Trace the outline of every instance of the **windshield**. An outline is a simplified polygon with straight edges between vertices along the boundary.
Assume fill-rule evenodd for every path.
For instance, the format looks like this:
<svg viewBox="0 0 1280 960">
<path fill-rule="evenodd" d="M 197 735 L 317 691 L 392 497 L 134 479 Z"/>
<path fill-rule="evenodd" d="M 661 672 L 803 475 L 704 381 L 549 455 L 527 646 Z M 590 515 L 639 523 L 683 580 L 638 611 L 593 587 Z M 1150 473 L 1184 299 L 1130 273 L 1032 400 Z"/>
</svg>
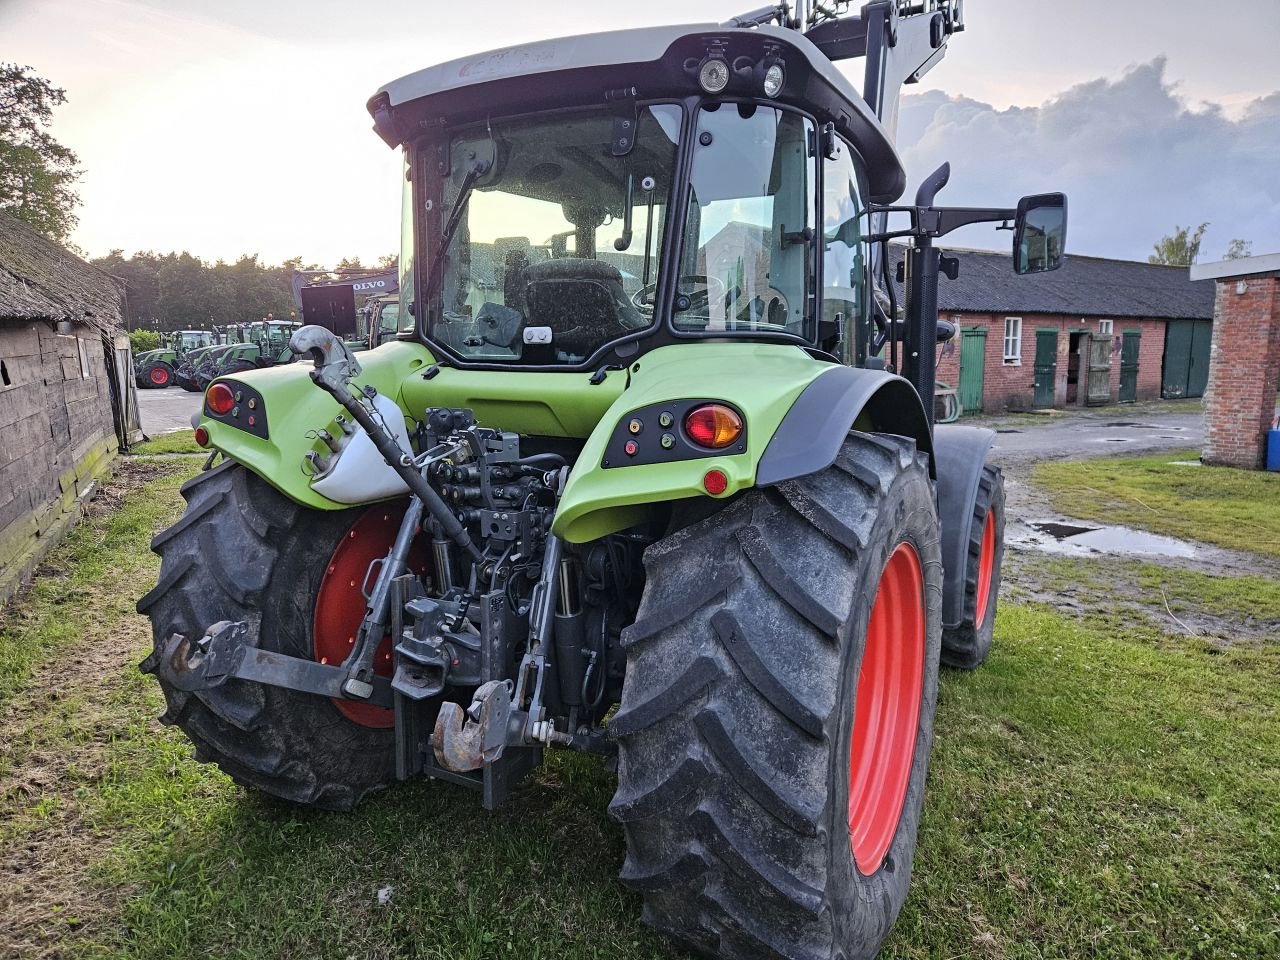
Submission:
<svg viewBox="0 0 1280 960">
<path fill-rule="evenodd" d="M 617 116 L 606 112 L 509 122 L 475 130 L 452 142 L 451 174 L 444 191 L 443 222 L 462 197 L 465 206 L 448 250 L 440 286 L 441 310 L 429 325 L 431 337 L 468 359 L 553 365 L 581 363 L 603 345 L 651 326 L 662 233 L 675 164 L 681 114 L 677 105 L 656 105 L 641 110 L 632 148 L 621 158 L 612 153 Z M 477 178 L 468 198 L 462 189 L 477 156 L 495 158 L 485 173 Z"/>
<path fill-rule="evenodd" d="M 721 334 L 728 332 L 787 332 L 812 341 L 814 320 L 808 288 L 814 245 L 814 189 L 816 170 L 811 145 L 814 141 L 813 123 L 797 114 L 764 105 L 711 103 L 701 111 L 695 144 L 680 282 L 686 308 L 674 313 L 675 328 L 690 332 Z"/>
</svg>

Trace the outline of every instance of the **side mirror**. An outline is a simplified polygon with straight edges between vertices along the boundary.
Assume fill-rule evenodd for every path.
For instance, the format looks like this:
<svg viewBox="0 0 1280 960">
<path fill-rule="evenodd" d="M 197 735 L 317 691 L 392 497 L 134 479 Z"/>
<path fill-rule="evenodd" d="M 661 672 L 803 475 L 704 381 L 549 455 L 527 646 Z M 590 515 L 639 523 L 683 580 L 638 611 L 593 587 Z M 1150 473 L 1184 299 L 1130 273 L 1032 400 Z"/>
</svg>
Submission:
<svg viewBox="0 0 1280 960">
<path fill-rule="evenodd" d="M 1067 198 L 1062 192 L 1024 197 L 1020 201 L 1017 209 L 1013 247 L 1014 269 L 1017 274 L 1023 275 L 1057 270 L 1062 264 L 1065 247 L 1067 220 Z"/>
</svg>

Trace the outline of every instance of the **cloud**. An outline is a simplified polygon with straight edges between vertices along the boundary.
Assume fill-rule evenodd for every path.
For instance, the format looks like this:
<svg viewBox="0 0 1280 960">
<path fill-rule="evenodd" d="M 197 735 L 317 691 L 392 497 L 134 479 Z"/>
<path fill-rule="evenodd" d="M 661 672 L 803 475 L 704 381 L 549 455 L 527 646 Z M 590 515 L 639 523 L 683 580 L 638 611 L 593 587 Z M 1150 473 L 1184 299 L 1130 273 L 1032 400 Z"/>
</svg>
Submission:
<svg viewBox="0 0 1280 960">
<path fill-rule="evenodd" d="M 918 181 L 944 161 L 952 162 L 952 181 L 939 200 L 951 205 L 1011 206 L 1023 194 L 1061 190 L 1069 194 L 1069 251 L 1106 256 L 1144 259 L 1156 241 L 1179 225 L 1209 223 L 1201 260 L 1218 260 L 1232 238 L 1251 239 L 1255 253 L 1280 252 L 1280 91 L 1251 102 L 1235 120 L 1216 104 L 1189 105 L 1165 75 L 1165 60 L 1161 58 L 1131 68 L 1116 80 L 1100 79 L 1077 85 L 1040 106 L 1000 110 L 979 101 L 935 91 L 903 99 L 898 143 L 912 181 L 911 197 Z M 1008 235 L 973 227 L 949 238 L 956 245 L 1000 247 Z"/>
</svg>

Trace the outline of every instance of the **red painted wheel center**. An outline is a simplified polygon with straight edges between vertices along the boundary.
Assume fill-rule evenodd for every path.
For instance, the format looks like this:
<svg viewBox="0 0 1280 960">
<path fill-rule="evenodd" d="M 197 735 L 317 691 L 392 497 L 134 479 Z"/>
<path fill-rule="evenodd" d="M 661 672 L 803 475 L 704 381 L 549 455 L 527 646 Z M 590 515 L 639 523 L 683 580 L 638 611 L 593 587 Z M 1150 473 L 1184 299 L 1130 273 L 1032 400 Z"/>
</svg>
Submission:
<svg viewBox="0 0 1280 960">
<path fill-rule="evenodd" d="M 164 369 L 158 368 L 153 368 L 150 373 L 150 378 L 152 382 L 158 385 L 165 384 L 168 380 L 168 374 Z"/>
<path fill-rule="evenodd" d="M 859 872 L 868 876 L 880 869 L 894 837 L 900 819 L 912 767 L 921 706 L 926 627 L 922 568 L 916 549 L 906 542 L 898 545 L 885 565 L 873 604 L 858 683 L 850 747 L 848 820 L 852 855 Z"/>
<path fill-rule="evenodd" d="M 365 588 L 372 588 L 374 577 L 365 582 L 371 563 L 386 556 L 397 533 L 408 503 L 398 502 L 370 507 L 360 518 L 338 544 L 327 566 L 318 591 L 313 622 L 313 658 L 322 664 L 341 665 L 351 653 L 366 607 Z M 333 703 L 346 718 L 362 726 L 383 729 L 394 726 L 393 711 L 353 700 L 335 699 Z M 389 632 L 382 640 L 375 655 L 375 674 L 389 678 L 392 672 L 391 638 Z M 409 556 L 410 570 L 424 577 L 429 567 L 425 549 L 416 540 Z"/>
<path fill-rule="evenodd" d="M 993 571 L 995 551 L 995 528 L 993 512 L 989 509 L 984 524 L 976 587 L 975 627 L 981 627 L 986 617 Z"/>
</svg>

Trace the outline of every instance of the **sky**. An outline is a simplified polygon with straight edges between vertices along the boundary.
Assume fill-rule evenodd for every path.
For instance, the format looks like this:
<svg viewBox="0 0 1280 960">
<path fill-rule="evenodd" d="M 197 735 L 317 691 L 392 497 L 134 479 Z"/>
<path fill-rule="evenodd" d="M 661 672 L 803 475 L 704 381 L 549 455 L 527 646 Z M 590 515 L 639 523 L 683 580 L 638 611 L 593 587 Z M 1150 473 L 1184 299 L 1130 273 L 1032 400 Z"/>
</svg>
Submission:
<svg viewBox="0 0 1280 960">
<path fill-rule="evenodd" d="M 369 262 L 398 248 L 401 160 L 372 133 L 364 102 L 381 84 L 422 67 L 461 55 L 560 35 L 665 23 L 719 21 L 755 5 L 744 0 L 654 0 L 641 4 L 489 1 L 482 6 L 381 0 L 0 0 L 0 58 L 26 64 L 67 91 L 68 103 L 56 111 L 52 133 L 79 154 L 84 172 L 76 244 L 95 257 L 113 249 L 187 250 L 209 261 L 254 252 L 270 263 L 294 256 L 325 265 L 354 254 Z M 1069 252 L 1140 259 L 1175 226 L 1209 222 L 1201 260 L 1217 260 L 1235 237 L 1252 241 L 1255 254 L 1280 251 L 1280 56 L 1280 0 L 1234 0 L 1229 6 L 1190 0 L 967 0 L 965 32 L 953 39 L 946 58 L 905 100 L 899 138 L 913 196 L 916 183 L 945 160 L 952 163 L 951 183 L 938 200 L 955 205 L 1011 206 L 1021 194 L 1063 189 L 1070 198 Z M 948 239 L 958 245 L 1001 248 L 1009 235 L 974 227 Z"/>
</svg>

